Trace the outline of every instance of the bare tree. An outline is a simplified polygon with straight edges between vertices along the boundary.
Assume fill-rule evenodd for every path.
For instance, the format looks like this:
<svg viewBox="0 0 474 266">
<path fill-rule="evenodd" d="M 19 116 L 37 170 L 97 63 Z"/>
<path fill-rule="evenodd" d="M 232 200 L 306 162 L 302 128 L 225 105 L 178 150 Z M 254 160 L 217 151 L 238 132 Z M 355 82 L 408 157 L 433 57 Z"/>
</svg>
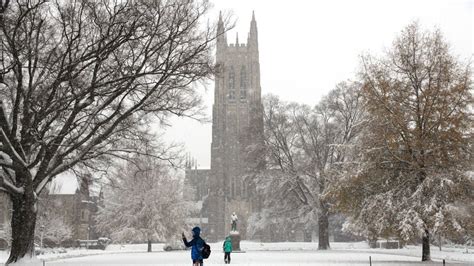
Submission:
<svg viewBox="0 0 474 266">
<path fill-rule="evenodd" d="M 168 241 L 179 232 L 184 231 L 185 227 L 184 220 L 190 209 L 182 197 L 182 189 L 179 177 L 173 175 L 170 168 L 163 162 L 154 158 L 142 156 L 136 156 L 132 161 L 117 169 L 116 177 L 107 185 L 105 201 L 97 216 L 97 226 L 100 231 L 107 234 L 111 239 L 117 242 L 139 241 L 148 242 L 148 252 L 152 252 L 152 241 Z"/>
<path fill-rule="evenodd" d="M 272 95 L 268 95 L 263 98 L 264 110 L 264 142 L 267 169 L 259 173 L 256 178 L 257 188 L 258 194 L 262 196 L 263 207 L 261 211 L 252 215 L 251 219 L 256 224 L 251 228 L 255 231 L 270 228 L 270 235 L 274 231 L 281 232 L 295 224 L 300 223 L 307 225 L 310 227 L 314 225 L 315 213 L 317 202 L 314 197 L 313 192 L 316 188 L 309 183 L 308 176 L 301 172 L 305 161 L 298 145 L 298 132 L 295 126 L 294 115 L 295 111 L 306 107 L 296 104 L 289 104 Z"/>
<path fill-rule="evenodd" d="M 421 30 L 417 23 L 412 23 L 404 29 L 396 39 L 385 57 L 377 58 L 368 55 L 362 59 L 364 85 L 362 93 L 366 103 L 370 120 L 361 140 L 360 169 L 350 177 L 343 180 L 339 187 L 340 203 L 350 213 L 354 223 L 379 235 L 401 236 L 405 240 L 422 236 L 422 261 L 430 260 L 430 236 L 447 226 L 468 234 L 463 228 L 459 214 L 459 202 L 472 201 L 472 182 L 467 175 L 467 171 L 472 163 L 469 147 L 472 137 L 472 89 L 472 79 L 469 65 L 464 65 L 451 55 L 447 44 L 438 30 L 430 32 Z"/>
<path fill-rule="evenodd" d="M 51 182 L 42 192 L 39 196 L 37 205 L 38 207 L 35 232 L 35 240 L 43 244 L 46 240 L 51 245 L 60 246 L 64 241 L 72 240 L 73 232 L 73 227 L 63 209 L 58 207 L 58 202 L 56 202 L 51 194 L 54 193 L 59 193 L 61 190 L 62 184 Z"/>
<path fill-rule="evenodd" d="M 304 173 L 314 179 L 317 185 L 318 212 L 319 238 L 319 248 L 324 250 L 329 248 L 329 222 L 330 204 L 329 199 L 324 196 L 327 192 L 330 183 L 338 179 L 341 175 L 342 164 L 344 164 L 351 154 L 351 146 L 361 129 L 363 124 L 364 114 L 362 100 L 360 94 L 360 84 L 356 82 L 342 82 L 317 104 L 311 115 L 305 115 L 305 111 L 296 115 L 295 124 L 298 131 L 299 138 L 299 142 L 307 160 L 306 168 L 303 169 Z"/>
<path fill-rule="evenodd" d="M 37 219 L 35 235 L 35 239 L 44 244 L 46 240 L 50 244 L 54 244 L 54 246 L 60 246 L 65 242 L 71 240 L 73 235 L 73 228 L 67 219 L 63 212 L 62 212 L 53 206 L 49 205 L 45 205 L 41 211 L 41 207 Z"/>
<path fill-rule="evenodd" d="M 37 196 L 54 176 L 69 169 L 82 166 L 93 166 L 91 160 L 121 155 L 136 150 L 133 143 L 144 138 L 144 128 L 150 115 L 163 119 L 170 115 L 194 117 L 199 114 L 201 101 L 193 84 L 210 76 L 213 70 L 210 48 L 215 38 L 214 27 L 202 25 L 202 19 L 209 7 L 208 1 L 181 1 L 177 0 L 159 1 L 62 1 L 54 2 L 44 0 L 18 1 L 0 1 L 0 54 L 2 58 L 0 68 L 0 92 L 2 103 L 0 111 L 0 190 L 9 194 L 13 205 L 12 229 L 13 235 L 11 252 L 7 263 L 13 263 L 26 256 L 33 256 L 33 238 L 35 229 Z"/>
<path fill-rule="evenodd" d="M 319 234 L 319 249 L 325 250 L 329 248 L 329 224 L 330 202 L 325 196 L 329 183 L 338 178 L 341 174 L 338 170 L 349 157 L 349 148 L 359 133 L 363 120 L 363 107 L 360 95 L 360 84 L 353 82 L 342 82 L 329 95 L 325 97 L 313 108 L 293 103 L 289 104 L 279 101 L 277 97 L 270 96 L 265 99 L 265 138 L 269 161 L 268 165 L 279 170 L 283 173 L 267 172 L 268 178 L 262 178 L 263 188 L 271 188 L 272 192 L 267 193 L 270 198 L 270 205 L 278 206 L 279 212 L 294 212 L 299 217 L 317 217 Z"/>
</svg>

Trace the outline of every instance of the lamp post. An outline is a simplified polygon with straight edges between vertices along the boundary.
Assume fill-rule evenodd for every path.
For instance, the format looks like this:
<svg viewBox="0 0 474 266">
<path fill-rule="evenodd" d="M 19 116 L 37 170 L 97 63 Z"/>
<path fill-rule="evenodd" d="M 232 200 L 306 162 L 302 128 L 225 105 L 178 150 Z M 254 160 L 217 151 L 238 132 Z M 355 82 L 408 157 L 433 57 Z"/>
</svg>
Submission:
<svg viewBox="0 0 474 266">
<path fill-rule="evenodd" d="M 43 243 L 44 231 L 45 227 L 46 226 L 42 225 L 40 227 L 40 233 L 41 231 L 40 238 L 40 249 L 43 249 Z"/>
</svg>

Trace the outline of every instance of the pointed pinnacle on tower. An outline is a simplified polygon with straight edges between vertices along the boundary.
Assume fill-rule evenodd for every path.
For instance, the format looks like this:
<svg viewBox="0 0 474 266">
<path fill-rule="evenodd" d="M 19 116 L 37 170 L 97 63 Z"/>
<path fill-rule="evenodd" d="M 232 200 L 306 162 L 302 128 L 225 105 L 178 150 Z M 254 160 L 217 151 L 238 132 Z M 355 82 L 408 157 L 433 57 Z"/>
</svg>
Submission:
<svg viewBox="0 0 474 266">
<path fill-rule="evenodd" d="M 236 31 L 236 41 L 235 46 L 238 47 L 239 45 L 238 31 L 237 33 Z"/>
<path fill-rule="evenodd" d="M 251 31 L 254 30 L 256 31 L 257 26 L 256 24 L 255 13 L 256 12 L 252 11 L 252 15 L 251 26 Z"/>
<path fill-rule="evenodd" d="M 219 17 L 217 27 L 217 32 L 218 34 L 224 32 L 224 24 L 222 18 L 222 13 L 223 12 L 219 11 Z"/>
<path fill-rule="evenodd" d="M 222 13 L 220 10 L 219 14 L 219 18 L 217 26 L 217 30 L 216 35 L 217 33 L 217 39 L 218 47 L 222 48 L 226 46 L 227 46 L 226 34 L 225 32 L 224 23 L 222 17 Z"/>
<path fill-rule="evenodd" d="M 258 36 L 257 23 L 255 17 L 255 13 L 256 12 L 252 11 L 252 18 L 250 27 L 250 31 L 248 37 L 248 42 L 247 42 L 249 46 L 253 46 L 255 48 L 259 47 L 258 46 Z"/>
</svg>

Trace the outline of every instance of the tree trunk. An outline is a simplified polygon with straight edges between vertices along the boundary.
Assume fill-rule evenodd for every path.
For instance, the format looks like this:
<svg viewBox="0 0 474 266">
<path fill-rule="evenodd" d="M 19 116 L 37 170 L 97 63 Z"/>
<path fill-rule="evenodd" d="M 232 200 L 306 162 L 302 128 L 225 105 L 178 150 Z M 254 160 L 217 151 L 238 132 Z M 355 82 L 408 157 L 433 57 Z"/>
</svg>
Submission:
<svg viewBox="0 0 474 266">
<path fill-rule="evenodd" d="M 319 237 L 318 250 L 325 250 L 329 249 L 330 245 L 329 244 L 329 233 L 328 208 L 326 204 L 327 203 L 321 203 L 321 209 L 318 217 Z"/>
<path fill-rule="evenodd" d="M 377 244 L 378 236 L 374 233 L 371 231 L 369 231 L 368 240 L 370 249 L 371 248 L 377 248 Z"/>
<path fill-rule="evenodd" d="M 308 229 L 305 229 L 304 232 L 304 242 L 312 242 L 312 231 Z"/>
<path fill-rule="evenodd" d="M 149 238 L 147 243 L 148 245 L 147 253 L 148 252 L 152 252 L 152 242 Z"/>
<path fill-rule="evenodd" d="M 32 189 L 25 189 L 25 194 L 11 197 L 13 210 L 12 213 L 12 219 L 11 223 L 12 235 L 11 252 L 6 264 L 14 263 L 25 257 L 30 258 L 35 257 L 34 246 L 34 238 L 36 219 L 37 214 L 36 207 L 36 199 L 33 193 Z"/>
<path fill-rule="evenodd" d="M 438 237 L 439 251 L 442 251 L 442 238 L 440 233 L 438 233 Z"/>
<path fill-rule="evenodd" d="M 422 261 L 429 261 L 431 260 L 430 255 L 430 245 L 429 232 L 426 228 L 422 238 Z"/>
</svg>

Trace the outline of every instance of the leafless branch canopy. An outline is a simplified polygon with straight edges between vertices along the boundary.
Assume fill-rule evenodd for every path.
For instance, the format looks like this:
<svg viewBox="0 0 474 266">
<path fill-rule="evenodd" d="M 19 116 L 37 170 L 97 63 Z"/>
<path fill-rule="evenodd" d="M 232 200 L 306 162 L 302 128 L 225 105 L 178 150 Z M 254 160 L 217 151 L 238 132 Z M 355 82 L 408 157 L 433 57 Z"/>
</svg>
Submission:
<svg viewBox="0 0 474 266">
<path fill-rule="evenodd" d="M 172 0 L 158 1 L 115 1 L 111 0 L 89 1 L 49 1 L 43 0 L 19 1 L 1 1 L 0 18 L 0 96 L 2 103 L 0 110 L 0 165 L 3 170 L 0 174 L 0 187 L 10 193 L 21 193 L 26 183 L 31 183 L 36 193 L 40 192 L 52 177 L 79 164 L 104 155 L 118 154 L 135 148 L 134 143 L 142 137 L 151 114 L 163 119 L 170 115 L 197 117 L 200 111 L 201 101 L 193 84 L 211 76 L 214 68 L 210 48 L 215 38 L 214 26 L 202 25 L 202 20 L 209 7 L 208 2 Z"/>
</svg>

